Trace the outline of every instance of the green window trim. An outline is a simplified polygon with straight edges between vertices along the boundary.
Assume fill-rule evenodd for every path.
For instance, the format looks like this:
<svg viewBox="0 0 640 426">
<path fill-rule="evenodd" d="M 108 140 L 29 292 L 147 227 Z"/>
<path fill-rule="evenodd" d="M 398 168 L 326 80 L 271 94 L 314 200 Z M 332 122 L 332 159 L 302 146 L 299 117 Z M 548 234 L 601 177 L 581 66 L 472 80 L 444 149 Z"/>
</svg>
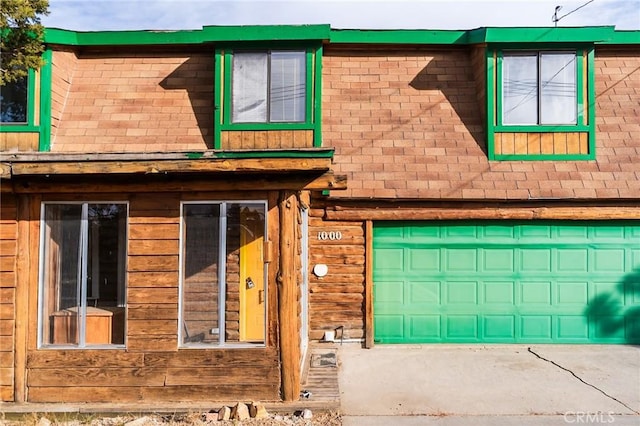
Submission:
<svg viewBox="0 0 640 426">
<path fill-rule="evenodd" d="M 542 48 L 531 44 L 524 45 L 499 45 L 489 46 L 485 52 L 487 88 L 486 92 L 487 120 L 487 149 L 489 161 L 534 160 L 565 160 L 569 161 L 580 160 L 592 160 L 596 159 L 595 146 L 595 65 L 593 45 L 585 46 L 554 45 Z M 576 69 L 576 88 L 577 120 L 576 124 L 530 125 L 502 125 L 502 60 L 504 51 L 523 52 L 544 52 L 571 51 L 575 52 L 577 58 L 586 58 L 586 70 L 579 63 Z M 586 133 L 588 137 L 588 154 L 495 154 L 495 148 L 496 134 L 501 133 L 576 133 L 574 132 Z M 588 107 L 585 114 L 585 103 Z"/>
<path fill-rule="evenodd" d="M 286 43 L 288 44 L 265 47 L 262 43 L 255 46 L 236 48 L 232 47 L 215 49 L 214 76 L 215 91 L 214 114 L 214 139 L 215 149 L 221 149 L 221 131 L 257 131 L 280 130 L 310 130 L 314 131 L 313 140 L 314 147 L 321 147 L 320 125 L 321 121 L 321 68 L 322 48 L 321 44 L 310 48 L 307 43 L 303 46 L 299 43 Z M 279 51 L 281 50 L 303 50 L 305 54 L 306 77 L 305 84 L 306 88 L 305 99 L 305 120 L 300 122 L 281 122 L 233 123 L 231 118 L 232 108 L 231 102 L 232 96 L 232 60 L 234 51 Z"/>
<path fill-rule="evenodd" d="M 40 124 L 39 151 L 50 151 L 51 127 L 51 109 L 52 102 L 51 98 L 52 94 L 52 61 L 53 53 L 51 49 L 46 49 L 43 55 L 45 63 L 41 69 L 40 90 Z"/>
<path fill-rule="evenodd" d="M 37 83 L 36 76 L 36 71 L 32 69 L 29 69 L 27 79 L 27 105 L 26 122 L 0 122 L 0 132 L 4 133 L 19 132 L 31 132 L 38 131 L 38 125 L 36 124 L 35 115 L 36 87 Z"/>
<path fill-rule="evenodd" d="M 43 54 L 45 63 L 39 71 L 39 75 L 34 69 L 29 70 L 27 86 L 28 93 L 27 100 L 27 123 L 1 123 L 0 128 L 0 133 L 39 133 L 39 151 L 49 151 L 50 147 L 51 117 L 51 99 L 52 51 L 48 48 Z M 38 122 L 36 122 L 36 100 L 39 96 L 39 113 Z"/>
</svg>

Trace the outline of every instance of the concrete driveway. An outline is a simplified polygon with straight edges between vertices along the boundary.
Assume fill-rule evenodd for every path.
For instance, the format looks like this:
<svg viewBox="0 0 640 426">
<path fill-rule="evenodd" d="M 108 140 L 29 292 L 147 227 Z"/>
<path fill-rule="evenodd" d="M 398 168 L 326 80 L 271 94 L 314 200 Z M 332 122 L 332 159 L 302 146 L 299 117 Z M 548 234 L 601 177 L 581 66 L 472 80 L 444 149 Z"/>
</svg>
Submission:
<svg viewBox="0 0 640 426">
<path fill-rule="evenodd" d="M 415 425 L 432 424 L 445 425 L 472 424 L 476 425 L 593 424 L 640 425 L 640 347 L 619 345 L 490 345 L 379 345 L 369 350 L 356 345 L 344 345 L 339 348 L 339 384 L 344 425 Z"/>
</svg>

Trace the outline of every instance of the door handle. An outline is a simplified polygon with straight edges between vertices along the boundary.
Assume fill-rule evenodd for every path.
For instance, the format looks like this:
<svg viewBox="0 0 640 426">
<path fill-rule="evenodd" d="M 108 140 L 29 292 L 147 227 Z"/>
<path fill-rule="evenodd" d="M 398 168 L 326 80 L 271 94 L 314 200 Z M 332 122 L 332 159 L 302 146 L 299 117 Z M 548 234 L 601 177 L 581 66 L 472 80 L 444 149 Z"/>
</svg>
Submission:
<svg viewBox="0 0 640 426">
<path fill-rule="evenodd" d="M 265 303 L 264 302 L 264 290 L 259 290 L 258 293 L 259 304 Z"/>
</svg>

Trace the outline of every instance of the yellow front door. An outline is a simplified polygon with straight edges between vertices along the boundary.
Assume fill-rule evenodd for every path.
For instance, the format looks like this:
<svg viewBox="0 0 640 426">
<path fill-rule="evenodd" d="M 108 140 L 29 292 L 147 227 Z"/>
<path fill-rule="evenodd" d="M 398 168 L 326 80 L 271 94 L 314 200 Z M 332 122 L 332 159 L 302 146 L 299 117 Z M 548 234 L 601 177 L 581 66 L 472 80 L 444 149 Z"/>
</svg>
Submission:
<svg viewBox="0 0 640 426">
<path fill-rule="evenodd" d="M 258 212 L 248 207 L 242 207 L 240 214 L 240 322 L 240 341 L 264 341 L 265 335 L 265 304 L 263 248 L 264 244 L 264 219 Z"/>
</svg>

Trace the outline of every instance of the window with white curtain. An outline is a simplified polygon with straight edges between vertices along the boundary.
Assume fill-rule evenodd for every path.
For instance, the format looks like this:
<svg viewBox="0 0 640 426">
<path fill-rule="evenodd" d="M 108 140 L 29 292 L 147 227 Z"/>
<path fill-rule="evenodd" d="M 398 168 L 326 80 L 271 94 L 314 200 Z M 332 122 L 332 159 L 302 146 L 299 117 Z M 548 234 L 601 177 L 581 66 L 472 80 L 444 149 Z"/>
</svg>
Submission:
<svg viewBox="0 0 640 426">
<path fill-rule="evenodd" d="M 506 125 L 538 125 L 577 124 L 577 77 L 576 56 L 575 52 L 528 52 L 504 54 L 502 65 L 502 109 L 502 122 Z"/>
<path fill-rule="evenodd" d="M 233 53 L 232 74 L 232 123 L 267 123 L 304 122 L 306 115 L 306 51 L 270 51 L 268 52 L 237 52 Z"/>
</svg>

